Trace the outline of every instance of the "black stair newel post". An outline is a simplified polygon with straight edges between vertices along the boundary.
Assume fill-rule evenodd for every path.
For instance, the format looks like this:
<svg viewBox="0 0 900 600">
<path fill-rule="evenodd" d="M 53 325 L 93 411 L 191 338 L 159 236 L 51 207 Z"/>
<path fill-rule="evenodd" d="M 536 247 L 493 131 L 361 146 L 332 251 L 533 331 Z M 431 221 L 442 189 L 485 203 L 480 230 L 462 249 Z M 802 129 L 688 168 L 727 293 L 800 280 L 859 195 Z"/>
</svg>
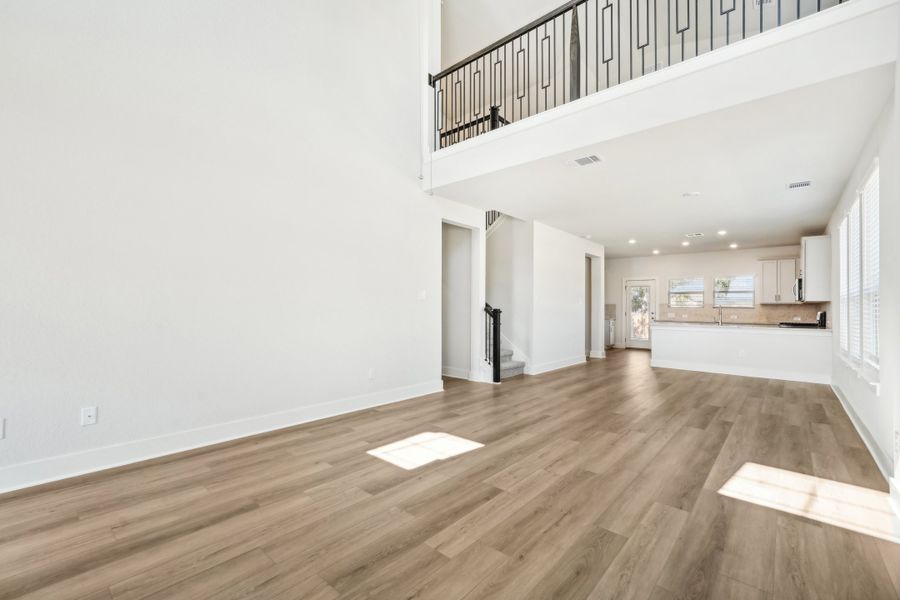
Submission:
<svg viewBox="0 0 900 600">
<path fill-rule="evenodd" d="M 499 106 L 491 106 L 490 111 L 490 130 L 497 129 L 500 125 Z"/>
<path fill-rule="evenodd" d="M 580 82 L 580 38 L 577 5 L 573 0 L 572 15 L 572 21 L 571 25 L 569 50 L 570 56 L 570 84 L 569 88 L 570 96 L 569 101 L 580 98 L 581 93 Z"/>
<path fill-rule="evenodd" d="M 493 381 L 498 384 L 501 380 L 501 323 L 501 309 L 493 309 L 493 314 L 492 318 L 493 324 L 493 341 L 492 339 L 493 346 L 492 351 Z"/>
</svg>

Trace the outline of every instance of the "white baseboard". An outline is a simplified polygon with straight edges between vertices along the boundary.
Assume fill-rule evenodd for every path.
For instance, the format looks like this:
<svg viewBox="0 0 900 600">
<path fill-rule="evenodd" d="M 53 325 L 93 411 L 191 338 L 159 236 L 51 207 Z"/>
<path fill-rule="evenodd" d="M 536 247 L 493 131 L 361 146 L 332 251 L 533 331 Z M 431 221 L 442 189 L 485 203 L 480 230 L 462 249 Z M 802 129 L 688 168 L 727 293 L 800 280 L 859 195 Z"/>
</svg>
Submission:
<svg viewBox="0 0 900 600">
<path fill-rule="evenodd" d="M 606 357 L 606 355 L 605 350 L 591 350 L 590 353 L 590 358 L 596 358 L 601 359 Z"/>
<path fill-rule="evenodd" d="M 194 449 L 297 425 L 308 422 L 443 391 L 443 383 L 439 380 L 409 386 L 376 392 L 249 418 L 176 433 L 83 451 L 0 468 L 0 493 L 7 492 Z"/>
<path fill-rule="evenodd" d="M 896 478 L 889 478 L 890 500 L 893 509 L 898 519 L 900 519 L 900 479 Z M 897 532 L 899 536 L 900 532 Z"/>
<path fill-rule="evenodd" d="M 461 379 L 470 379 L 470 372 L 467 370 L 454 367 L 444 366 L 442 368 L 442 375 L 446 377 L 456 378 Z"/>
<path fill-rule="evenodd" d="M 585 363 L 586 359 L 584 355 L 581 355 L 557 361 L 554 361 L 537 365 L 526 367 L 525 373 L 529 375 L 536 375 L 563 368 Z"/>
<path fill-rule="evenodd" d="M 873 458 L 886 481 L 891 482 L 891 462 L 887 454 L 884 453 L 878 445 L 868 429 L 863 423 L 854 410 L 842 391 L 838 385 L 831 385 L 832 389 Z"/>
<path fill-rule="evenodd" d="M 651 357 L 650 367 L 666 368 L 702 372 L 772 379 L 812 383 L 831 384 L 831 374 L 800 372 L 788 372 L 757 368 L 688 362 L 655 359 Z"/>
</svg>

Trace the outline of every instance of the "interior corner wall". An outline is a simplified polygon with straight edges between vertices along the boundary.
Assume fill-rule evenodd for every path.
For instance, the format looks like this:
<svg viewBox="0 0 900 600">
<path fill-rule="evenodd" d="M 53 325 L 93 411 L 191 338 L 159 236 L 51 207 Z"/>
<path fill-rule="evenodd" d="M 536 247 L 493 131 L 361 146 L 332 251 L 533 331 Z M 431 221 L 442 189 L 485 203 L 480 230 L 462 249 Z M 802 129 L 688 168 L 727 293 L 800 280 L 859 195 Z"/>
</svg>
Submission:
<svg viewBox="0 0 900 600">
<path fill-rule="evenodd" d="M 88 3 L 4 2 L 0 22 L 2 110 L 0 114 L 0 206 L 0 417 L 6 418 L 6 439 L 0 442 L 0 490 L 7 490 L 441 390 L 441 216 L 435 199 L 423 194 L 419 180 L 421 127 L 418 91 L 424 78 L 419 62 L 415 0 L 380 3 L 352 0 L 336 4 L 274 0 L 264 3 L 179 2 L 142 3 L 101 0 Z M 81 428 L 78 416 L 83 406 L 99 406 L 99 423 Z M 360 103 L 360 89 L 379 89 Z M 371 69 L 372 64 L 392 65 L 390 71 Z"/>
<path fill-rule="evenodd" d="M 900 364 L 900 313 L 890 308 L 900 306 L 900 270 L 892 266 L 900 263 L 900 238 L 896 233 L 900 217 L 900 138 L 895 97 L 892 97 L 873 128 L 844 191 L 830 219 L 828 231 L 832 237 L 832 319 L 834 331 L 839 331 L 841 319 L 839 308 L 839 227 L 867 173 L 877 157 L 880 168 L 880 287 L 880 304 L 882 308 L 879 326 L 880 363 L 887 368 L 882 368 L 880 393 L 876 393 L 840 356 L 840 335 L 833 335 L 832 384 L 882 471 L 887 475 L 892 473 L 895 460 L 894 446 L 894 414 L 900 394 L 900 381 L 895 365 Z"/>
</svg>

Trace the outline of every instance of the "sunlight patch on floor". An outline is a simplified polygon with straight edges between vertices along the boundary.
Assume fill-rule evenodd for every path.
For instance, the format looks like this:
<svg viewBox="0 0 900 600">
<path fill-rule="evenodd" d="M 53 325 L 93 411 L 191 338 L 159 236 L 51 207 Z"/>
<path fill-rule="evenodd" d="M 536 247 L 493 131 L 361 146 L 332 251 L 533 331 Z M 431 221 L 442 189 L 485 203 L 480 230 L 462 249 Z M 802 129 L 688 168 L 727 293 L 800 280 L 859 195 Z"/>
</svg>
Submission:
<svg viewBox="0 0 900 600">
<path fill-rule="evenodd" d="M 483 444 L 442 432 L 425 432 L 366 452 L 367 453 L 404 469 L 411 470 L 433 462 L 456 456 L 483 447 Z"/>
<path fill-rule="evenodd" d="M 900 544 L 900 523 L 891 508 L 889 494 L 875 490 L 786 470 L 752 463 L 745 463 L 719 491 L 722 495 L 807 518 Z"/>
</svg>

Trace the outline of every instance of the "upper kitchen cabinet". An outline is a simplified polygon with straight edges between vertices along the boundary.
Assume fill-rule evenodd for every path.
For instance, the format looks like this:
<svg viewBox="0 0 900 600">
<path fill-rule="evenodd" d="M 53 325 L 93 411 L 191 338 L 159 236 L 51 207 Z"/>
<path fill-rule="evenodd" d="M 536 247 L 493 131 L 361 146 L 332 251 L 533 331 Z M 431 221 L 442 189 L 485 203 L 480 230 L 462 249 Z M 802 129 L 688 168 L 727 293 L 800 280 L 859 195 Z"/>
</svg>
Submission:
<svg viewBox="0 0 900 600">
<path fill-rule="evenodd" d="M 760 304 L 787 304 L 799 302 L 796 294 L 797 286 L 797 260 L 793 258 L 775 259 L 761 261 L 762 270 L 760 300 Z"/>
<path fill-rule="evenodd" d="M 830 236 L 803 237 L 801 241 L 800 276 L 802 283 L 801 300 L 805 302 L 830 302 L 831 241 Z"/>
</svg>

